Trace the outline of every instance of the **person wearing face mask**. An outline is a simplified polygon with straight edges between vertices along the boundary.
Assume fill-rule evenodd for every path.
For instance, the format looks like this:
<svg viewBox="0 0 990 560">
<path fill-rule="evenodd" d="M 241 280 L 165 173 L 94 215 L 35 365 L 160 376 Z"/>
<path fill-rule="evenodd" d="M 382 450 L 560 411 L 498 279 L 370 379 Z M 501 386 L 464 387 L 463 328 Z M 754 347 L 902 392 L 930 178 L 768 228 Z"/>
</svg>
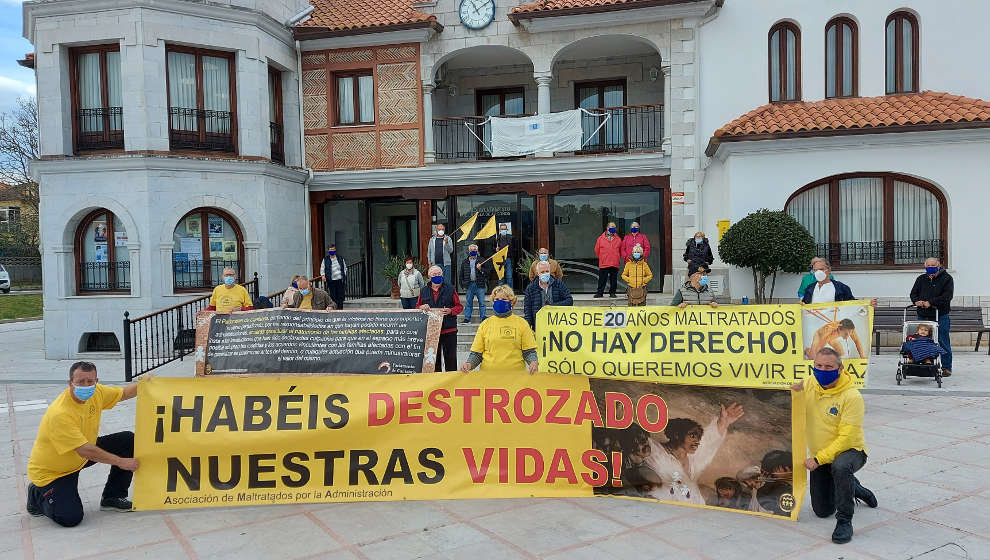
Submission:
<svg viewBox="0 0 990 560">
<path fill-rule="evenodd" d="M 618 272 L 621 260 L 622 244 L 622 238 L 618 235 L 615 222 L 609 222 L 606 229 L 596 241 L 595 253 L 599 260 L 599 277 L 597 290 L 593 297 L 602 299 L 607 280 L 609 287 L 609 298 L 617 298 L 616 292 Z"/>
<path fill-rule="evenodd" d="M 800 285 L 798 289 L 798 299 L 803 298 L 805 291 L 807 287 L 817 282 L 814 272 L 815 264 L 820 261 L 824 261 L 825 259 L 818 257 L 812 257 L 809 267 L 809 272 L 802 277 Z"/>
<path fill-rule="evenodd" d="M 950 303 L 954 294 L 954 280 L 941 266 L 939 259 L 930 256 L 925 263 L 925 273 L 917 278 L 910 293 L 910 299 L 917 308 L 918 319 L 935 321 L 937 310 L 938 324 L 938 345 L 947 352 L 942 357 L 943 377 L 951 375 L 952 363 L 952 356 L 950 338 L 951 321 L 950 316 L 951 308 Z"/>
<path fill-rule="evenodd" d="M 689 265 L 689 277 L 675 294 L 670 305 L 683 308 L 689 305 L 708 305 L 714 308 L 718 306 L 715 294 L 710 290 L 707 275 L 710 271 L 706 265 Z"/>
<path fill-rule="evenodd" d="M 636 245 L 641 245 L 642 260 L 647 261 L 651 253 L 651 247 L 650 242 L 646 235 L 640 232 L 640 226 L 639 222 L 635 221 L 630 224 L 629 233 L 622 239 L 622 251 L 621 255 L 624 262 L 628 262 L 633 259 L 632 254 Z"/>
<path fill-rule="evenodd" d="M 687 241 L 685 250 L 683 256 L 683 260 L 688 264 L 689 268 L 692 264 L 696 266 L 704 265 L 709 267 L 714 261 L 712 250 L 708 239 L 702 231 L 697 231 L 693 238 Z"/>
<path fill-rule="evenodd" d="M 418 298 L 423 287 L 426 287 L 426 282 L 419 270 L 415 269 L 413 256 L 405 259 L 404 269 L 399 274 L 397 280 L 403 309 L 415 309 Z"/>
<path fill-rule="evenodd" d="M 301 276 L 296 280 L 297 288 L 296 293 L 292 296 L 292 300 L 286 308 L 301 309 L 324 310 L 333 309 L 333 303 L 327 292 L 321 289 L 313 287 L 307 279 Z"/>
<path fill-rule="evenodd" d="M 628 284 L 627 297 L 628 305 L 633 306 L 641 306 L 646 305 L 647 299 L 647 284 L 652 280 L 653 276 L 652 272 L 646 261 L 646 253 L 643 246 L 637 244 L 632 247 L 630 256 L 631 260 L 625 264 L 622 275 L 622 279 Z"/>
<path fill-rule="evenodd" d="M 495 253 L 508 245 L 504 266 L 504 277 L 497 282 L 501 284 L 513 285 L 513 272 L 512 267 L 513 257 L 512 236 L 508 231 L 508 223 L 501 223 L 499 226 L 499 232 L 496 241 Z"/>
<path fill-rule="evenodd" d="M 120 388 L 98 384 L 96 365 L 86 362 L 76 362 L 70 367 L 68 386 L 48 407 L 40 423 L 27 466 L 28 485 L 26 510 L 33 516 L 47 516 L 60 526 L 71 527 L 78 525 L 83 519 L 84 511 L 78 491 L 79 471 L 96 463 L 103 463 L 111 466 L 100 504 L 100 510 L 125 512 L 132 511 L 133 507 L 127 496 L 133 474 L 139 467 L 139 461 L 133 458 L 134 434 L 130 430 L 98 437 L 102 410 L 112 409 L 118 402 L 136 397 L 138 384 L 132 383 Z"/>
<path fill-rule="evenodd" d="M 524 316 L 531 328 L 535 330 L 535 321 L 537 313 L 543 306 L 573 306 L 573 297 L 564 282 L 551 274 L 549 262 L 537 260 L 536 265 L 538 276 L 526 287 L 524 305 Z"/>
<path fill-rule="evenodd" d="M 531 264 L 529 274 L 529 280 L 532 281 L 538 276 L 537 267 L 540 262 L 547 262 L 550 268 L 550 273 L 554 278 L 561 279 L 563 278 L 563 272 L 561 267 L 555 259 L 549 257 L 549 251 L 545 248 L 540 248 L 537 257 Z"/>
<path fill-rule="evenodd" d="M 461 264 L 460 271 L 460 282 L 466 291 L 466 306 L 463 323 L 471 323 L 473 308 L 473 300 L 477 298 L 481 320 L 484 321 L 486 317 L 485 295 L 487 290 L 488 280 L 488 273 L 486 264 L 481 257 L 477 244 L 471 244 L 468 248 L 468 255 Z"/>
<path fill-rule="evenodd" d="M 527 370 L 533 375 L 538 369 L 535 335 L 525 319 L 512 313 L 512 307 L 517 303 L 517 298 L 511 288 L 506 285 L 495 286 L 492 292 L 493 308 L 495 315 L 482 322 L 473 341 L 467 361 L 462 364 L 461 371 L 467 373 L 480 366 L 480 371 L 501 373 Z"/>
<path fill-rule="evenodd" d="M 441 330 L 438 342 L 436 371 L 456 371 L 457 365 L 457 315 L 461 313 L 463 307 L 452 284 L 446 281 L 441 267 L 434 265 L 429 268 L 428 273 L 431 282 L 421 289 L 416 308 L 426 311 L 432 311 L 442 316 Z"/>
<path fill-rule="evenodd" d="M 320 275 L 330 297 L 333 301 L 335 310 L 342 310 L 345 299 L 346 287 L 346 264 L 343 258 L 337 253 L 335 244 L 330 244 L 326 255 L 325 255 L 320 268 Z"/>
<path fill-rule="evenodd" d="M 223 283 L 219 285 L 214 289 L 210 299 L 210 304 L 205 310 L 213 310 L 223 313 L 253 309 L 253 303 L 249 292 L 242 286 L 236 283 L 236 271 L 230 267 L 223 270 Z"/>
<path fill-rule="evenodd" d="M 813 266 L 813 273 L 815 277 L 815 282 L 806 288 L 802 299 L 803 303 L 826 303 L 848 301 L 856 299 L 849 286 L 832 278 L 830 265 L 826 259 L 819 259 Z M 877 307 L 877 299 L 873 298 L 871 302 L 872 307 Z"/>
<path fill-rule="evenodd" d="M 436 224 L 436 235 L 429 242 L 427 248 L 427 258 L 429 265 L 433 265 L 440 266 L 443 272 L 445 278 L 452 279 L 452 256 L 454 248 L 454 242 L 452 238 L 446 234 L 446 229 L 444 224 Z"/>
<path fill-rule="evenodd" d="M 289 285 L 283 293 L 281 307 L 283 309 L 289 308 L 295 296 L 298 292 L 298 279 L 306 277 L 302 275 L 293 275 L 290 281 Z"/>
<path fill-rule="evenodd" d="M 792 391 L 805 393 L 807 445 L 811 455 L 803 462 L 810 475 L 810 491 L 813 510 L 817 516 L 825 518 L 835 514 L 837 522 L 832 537 L 833 542 L 840 544 L 851 541 L 853 533 L 852 520 L 856 499 L 875 509 L 879 503 L 873 492 L 861 485 L 853 474 L 865 465 L 867 458 L 863 426 L 865 408 L 862 396 L 854 386 L 851 376 L 845 371 L 838 352 L 830 348 L 822 348 L 814 357 L 813 376 L 790 386 Z"/>
</svg>

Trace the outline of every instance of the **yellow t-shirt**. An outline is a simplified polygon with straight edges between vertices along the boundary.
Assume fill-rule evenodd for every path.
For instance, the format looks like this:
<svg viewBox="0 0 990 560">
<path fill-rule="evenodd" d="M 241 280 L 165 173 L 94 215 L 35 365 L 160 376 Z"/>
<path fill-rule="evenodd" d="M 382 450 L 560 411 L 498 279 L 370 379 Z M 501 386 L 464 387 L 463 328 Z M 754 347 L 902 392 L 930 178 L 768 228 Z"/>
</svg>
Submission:
<svg viewBox="0 0 990 560">
<path fill-rule="evenodd" d="M 487 372 L 526 371 L 526 364 L 522 355 L 523 350 L 535 349 L 537 345 L 534 334 L 525 319 L 515 314 L 505 317 L 490 317 L 481 323 L 470 350 L 481 354 L 483 358 L 479 370 Z"/>
<path fill-rule="evenodd" d="M 298 309 L 312 309 L 312 305 L 313 293 L 311 290 L 310 292 L 303 296 L 300 304 Z"/>
<path fill-rule="evenodd" d="M 102 411 L 114 407 L 120 400 L 123 394 L 123 389 L 119 387 L 111 387 L 97 384 L 95 394 L 83 403 L 77 402 L 70 394 L 71 388 L 64 391 L 48 408 L 41 421 L 28 463 L 27 473 L 29 480 L 38 486 L 44 486 L 61 477 L 80 470 L 88 462 L 74 450 L 88 442 L 95 445 L 98 434 Z"/>
<path fill-rule="evenodd" d="M 224 285 L 219 285 L 213 291 L 210 301 L 210 305 L 215 307 L 218 312 L 227 312 L 239 310 L 243 307 L 247 307 L 254 306 L 249 292 L 241 285 L 236 285 L 232 288 L 229 288 Z"/>
</svg>

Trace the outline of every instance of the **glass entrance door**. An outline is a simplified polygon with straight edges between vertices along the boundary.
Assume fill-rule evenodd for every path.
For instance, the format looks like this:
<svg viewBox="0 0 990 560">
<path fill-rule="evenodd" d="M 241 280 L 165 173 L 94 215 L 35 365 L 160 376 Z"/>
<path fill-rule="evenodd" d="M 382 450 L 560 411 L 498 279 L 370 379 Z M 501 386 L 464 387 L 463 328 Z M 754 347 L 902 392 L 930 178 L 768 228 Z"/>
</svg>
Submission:
<svg viewBox="0 0 990 560">
<path fill-rule="evenodd" d="M 473 240 L 494 214 L 497 232 L 500 225 L 505 224 L 511 237 L 510 254 L 513 279 L 513 289 L 519 293 L 526 285 L 528 278 L 517 270 L 521 259 L 536 252 L 536 242 L 535 201 L 533 196 L 510 193 L 491 195 L 471 195 L 457 196 L 455 200 L 456 212 L 448 230 L 456 241 L 461 235 L 454 231 L 477 212 L 479 214 L 474 228 L 463 242 L 455 243 L 454 264 L 453 274 L 458 277 L 460 264 L 467 256 L 469 244 L 478 244 L 482 259 L 488 259 L 497 250 L 495 236 L 482 240 Z M 491 275 L 489 290 L 497 283 L 497 276 L 490 267 Z M 459 290 L 465 288 L 458 283 Z"/>
<path fill-rule="evenodd" d="M 384 277 L 382 270 L 390 258 L 397 257 L 404 259 L 408 256 L 415 256 L 418 245 L 417 212 L 416 202 L 396 200 L 392 201 L 368 201 L 370 236 L 370 279 L 371 295 L 382 296 L 391 294 L 391 281 Z"/>
<path fill-rule="evenodd" d="M 596 291 L 598 279 L 598 260 L 593 251 L 598 237 L 604 232 L 609 221 L 616 223 L 618 233 L 623 236 L 628 234 L 630 225 L 634 220 L 639 222 L 642 234 L 646 235 L 651 245 L 651 252 L 647 261 L 655 277 L 648 285 L 649 291 L 658 291 L 660 279 L 666 271 L 662 264 L 665 252 L 663 241 L 663 221 L 660 191 L 646 186 L 634 187 L 591 189 L 564 191 L 552 198 L 551 256 L 557 260 L 563 269 L 565 282 L 571 291 L 588 293 Z M 619 279 L 620 288 L 624 290 L 626 285 Z"/>
</svg>

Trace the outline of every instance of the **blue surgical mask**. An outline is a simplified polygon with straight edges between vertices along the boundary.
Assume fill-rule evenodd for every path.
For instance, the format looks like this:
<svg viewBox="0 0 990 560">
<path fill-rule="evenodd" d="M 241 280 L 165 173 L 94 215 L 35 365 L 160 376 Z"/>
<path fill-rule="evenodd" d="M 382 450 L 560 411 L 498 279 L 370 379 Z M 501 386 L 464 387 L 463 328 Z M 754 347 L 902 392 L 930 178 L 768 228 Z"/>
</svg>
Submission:
<svg viewBox="0 0 990 560">
<path fill-rule="evenodd" d="M 294 288 L 298 289 L 298 286 L 296 282 L 292 282 L 291 286 Z"/>
<path fill-rule="evenodd" d="M 640 228 L 635 226 L 634 226 L 630 228 L 631 233 L 638 233 Z"/>
<path fill-rule="evenodd" d="M 478 251 L 470 251 L 469 254 L 470 256 L 474 257 L 478 255 Z"/>
<path fill-rule="evenodd" d="M 540 254 L 539 256 L 539 260 L 542 261 L 547 261 L 548 259 L 548 255 L 546 254 Z"/>
<path fill-rule="evenodd" d="M 443 280 L 443 276 L 441 275 L 442 276 L 437 276 L 431 277 L 431 282 L 434 284 L 438 284 L 436 285 L 442 284 Z"/>
<path fill-rule="evenodd" d="M 328 255 L 330 256 L 334 256 L 336 253 L 336 251 L 334 250 L 328 250 Z"/>
<path fill-rule="evenodd" d="M 539 276 L 541 282 L 546 283 L 550 282 L 551 274 L 548 272 L 544 272 L 546 273 L 541 273 Z"/>
<path fill-rule="evenodd" d="M 300 290 L 300 294 L 301 294 L 304 296 L 309 294 L 311 290 L 307 289 L 303 289 L 305 290 Z"/>
<path fill-rule="evenodd" d="M 93 396 L 96 390 L 96 386 L 95 385 L 91 386 L 86 386 L 82 387 L 78 386 L 72 386 L 74 396 L 78 399 L 82 401 L 86 401 Z"/>
<path fill-rule="evenodd" d="M 697 238 L 697 237 L 693 240 L 695 240 L 695 243 L 699 245 L 703 243 L 703 238 Z"/>
<path fill-rule="evenodd" d="M 225 276 L 224 279 L 224 283 L 227 285 L 231 285 L 235 283 L 236 279 L 235 277 L 229 276 Z"/>
<path fill-rule="evenodd" d="M 492 305 L 495 313 L 499 315 L 504 315 L 510 312 L 512 308 L 511 302 L 506 300 L 494 300 Z"/>
<path fill-rule="evenodd" d="M 831 370 L 823 370 L 812 367 L 812 371 L 816 379 L 820 386 L 825 387 L 834 383 L 838 379 L 840 370 L 839 369 Z"/>
<path fill-rule="evenodd" d="M 642 257 L 642 253 L 638 253 L 638 252 L 632 254 L 633 258 L 638 260 L 639 259 Z"/>
<path fill-rule="evenodd" d="M 936 274 L 940 270 L 939 267 L 926 267 L 925 269 L 926 273 L 932 275 Z"/>
<path fill-rule="evenodd" d="M 609 227 L 608 230 L 609 233 L 614 233 L 616 232 L 616 228 L 614 227 Z"/>
<path fill-rule="evenodd" d="M 703 276 L 698 283 L 702 286 L 708 286 L 709 284 L 709 280 L 707 276 Z"/>
</svg>

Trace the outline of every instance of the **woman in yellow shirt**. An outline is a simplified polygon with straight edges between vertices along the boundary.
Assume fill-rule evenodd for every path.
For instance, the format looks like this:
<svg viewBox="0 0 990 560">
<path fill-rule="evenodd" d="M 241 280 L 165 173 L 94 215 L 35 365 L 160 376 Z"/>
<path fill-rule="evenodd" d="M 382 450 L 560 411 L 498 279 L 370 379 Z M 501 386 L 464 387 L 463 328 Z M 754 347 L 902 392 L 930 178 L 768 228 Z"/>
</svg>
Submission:
<svg viewBox="0 0 990 560">
<path fill-rule="evenodd" d="M 461 371 L 467 373 L 480 366 L 480 372 L 506 372 L 528 370 L 531 374 L 536 373 L 538 366 L 535 335 L 524 318 L 512 313 L 512 308 L 517 301 L 517 297 L 508 285 L 498 285 L 491 294 L 495 316 L 482 321 L 472 345 L 468 359 L 461 367 Z"/>
<path fill-rule="evenodd" d="M 647 295 L 647 285 L 653 277 L 652 271 L 646 262 L 643 257 L 644 253 L 643 248 L 640 244 L 635 244 L 632 250 L 631 260 L 626 262 L 621 278 L 628 284 L 627 295 L 628 306 L 639 306 L 646 305 Z"/>
</svg>

